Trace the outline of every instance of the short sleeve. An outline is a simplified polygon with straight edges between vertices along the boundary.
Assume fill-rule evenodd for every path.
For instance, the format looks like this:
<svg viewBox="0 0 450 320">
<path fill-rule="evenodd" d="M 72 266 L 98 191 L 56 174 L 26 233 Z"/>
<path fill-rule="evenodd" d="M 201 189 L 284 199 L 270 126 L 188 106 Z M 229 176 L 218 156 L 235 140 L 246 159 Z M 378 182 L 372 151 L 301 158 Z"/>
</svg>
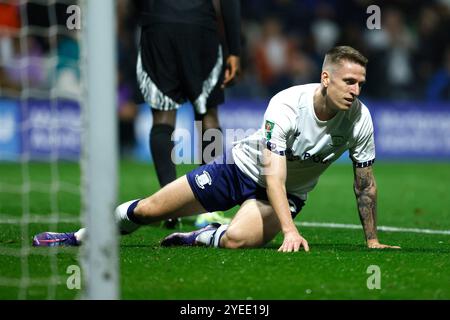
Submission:
<svg viewBox="0 0 450 320">
<path fill-rule="evenodd" d="M 282 101 L 279 97 L 275 96 L 270 102 L 264 116 L 263 127 L 262 129 L 264 134 L 264 143 L 269 150 L 280 155 L 284 155 L 287 147 L 287 138 L 295 131 L 296 117 L 296 113 L 293 107 Z"/>
<path fill-rule="evenodd" d="M 355 166 L 360 168 L 369 166 L 373 164 L 375 160 L 375 151 L 374 132 L 372 119 L 368 109 L 365 107 L 363 107 L 361 116 L 359 120 L 355 123 L 353 135 L 355 138 L 355 142 L 350 149 L 350 156 Z"/>
</svg>

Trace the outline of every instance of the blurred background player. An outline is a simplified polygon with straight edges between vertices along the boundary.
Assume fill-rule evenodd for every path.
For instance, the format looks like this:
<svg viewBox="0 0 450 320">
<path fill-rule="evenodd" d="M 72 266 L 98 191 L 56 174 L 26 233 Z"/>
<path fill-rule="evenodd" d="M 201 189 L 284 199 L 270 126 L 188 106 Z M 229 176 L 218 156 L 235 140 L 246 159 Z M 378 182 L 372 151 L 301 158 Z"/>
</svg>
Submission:
<svg viewBox="0 0 450 320">
<path fill-rule="evenodd" d="M 214 5 L 212 0 L 171 0 L 159 1 L 148 0 L 135 2 L 139 10 L 142 29 L 137 65 L 137 75 L 140 88 L 144 99 L 152 108 L 153 123 L 150 134 L 150 148 L 160 186 L 163 187 L 176 179 L 176 168 L 170 156 L 175 144 L 171 139 L 176 123 L 176 111 L 185 101 L 190 101 L 194 108 L 196 121 L 202 121 L 201 134 L 210 129 L 220 130 L 217 107 L 224 102 L 224 88 L 233 83 L 240 70 L 240 0 L 220 0 Z M 216 9 L 220 10 L 223 20 L 226 52 L 222 46 Z M 209 213 L 209 217 L 200 217 L 197 226 L 210 219 L 226 219 L 217 213 Z M 170 219 L 164 224 L 172 229 L 178 220 Z M 202 140 L 202 151 L 210 143 Z"/>
<path fill-rule="evenodd" d="M 119 142 L 120 152 L 121 158 L 130 158 L 137 142 L 135 134 L 135 120 L 138 115 L 139 109 L 139 104 L 143 103 L 143 99 L 137 82 L 136 71 L 136 60 L 138 53 L 138 40 L 139 29 L 138 22 L 136 18 L 138 13 L 136 6 L 130 5 L 130 1 L 117 1 L 117 49 L 118 89 L 117 93 L 118 97 Z"/>
</svg>

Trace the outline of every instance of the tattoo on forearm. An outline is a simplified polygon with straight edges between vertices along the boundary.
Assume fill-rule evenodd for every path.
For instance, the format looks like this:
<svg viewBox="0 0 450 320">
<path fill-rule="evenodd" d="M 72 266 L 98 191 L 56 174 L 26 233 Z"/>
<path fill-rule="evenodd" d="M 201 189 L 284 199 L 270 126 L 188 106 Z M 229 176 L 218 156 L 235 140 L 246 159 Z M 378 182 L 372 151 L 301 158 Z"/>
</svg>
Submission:
<svg viewBox="0 0 450 320">
<path fill-rule="evenodd" d="M 375 181 L 371 166 L 366 168 L 355 168 L 355 183 L 354 187 L 357 203 L 360 218 L 367 240 L 375 239 L 377 238 L 376 225 L 376 213 L 377 193 Z"/>
</svg>

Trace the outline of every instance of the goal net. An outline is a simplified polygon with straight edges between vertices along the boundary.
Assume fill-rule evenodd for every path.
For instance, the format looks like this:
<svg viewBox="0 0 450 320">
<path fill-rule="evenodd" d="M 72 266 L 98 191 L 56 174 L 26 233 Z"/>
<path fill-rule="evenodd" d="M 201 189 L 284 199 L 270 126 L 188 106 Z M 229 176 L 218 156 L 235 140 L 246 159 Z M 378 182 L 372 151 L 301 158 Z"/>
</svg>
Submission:
<svg viewBox="0 0 450 320">
<path fill-rule="evenodd" d="M 7 0 L 0 3 L 0 299 L 115 299 L 119 297 L 118 280 L 117 241 L 113 213 L 116 200 L 117 179 L 115 69 L 115 1 L 107 0 Z M 80 247 L 32 247 L 33 235 L 44 231 L 63 232 L 74 231 L 83 226 L 87 226 L 87 241 Z"/>
</svg>

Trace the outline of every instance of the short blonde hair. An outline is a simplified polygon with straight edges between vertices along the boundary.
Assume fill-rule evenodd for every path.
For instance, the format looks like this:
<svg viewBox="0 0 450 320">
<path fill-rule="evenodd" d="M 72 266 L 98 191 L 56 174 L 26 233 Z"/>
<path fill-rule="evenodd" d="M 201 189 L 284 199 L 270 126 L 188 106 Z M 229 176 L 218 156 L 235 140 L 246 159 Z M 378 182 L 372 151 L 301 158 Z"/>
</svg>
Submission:
<svg viewBox="0 0 450 320">
<path fill-rule="evenodd" d="M 338 64 L 345 60 L 356 63 L 366 68 L 368 61 L 368 59 L 357 50 L 349 46 L 336 46 L 331 49 L 326 53 L 323 64 L 323 70 L 330 65 Z"/>
</svg>

